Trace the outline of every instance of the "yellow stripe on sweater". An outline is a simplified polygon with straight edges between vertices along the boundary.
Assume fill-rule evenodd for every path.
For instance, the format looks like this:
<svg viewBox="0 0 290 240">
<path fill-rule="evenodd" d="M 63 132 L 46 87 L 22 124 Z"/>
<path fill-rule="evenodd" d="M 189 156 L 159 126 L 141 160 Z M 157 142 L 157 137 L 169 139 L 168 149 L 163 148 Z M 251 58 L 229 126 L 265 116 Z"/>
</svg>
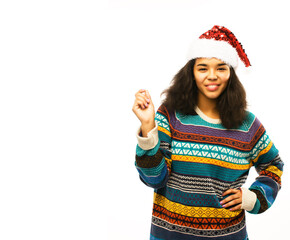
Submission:
<svg viewBox="0 0 290 240">
<path fill-rule="evenodd" d="M 203 218 L 232 218 L 238 216 L 241 212 L 243 210 L 231 211 L 230 211 L 224 208 L 199 207 L 196 207 L 188 206 L 173 202 L 169 200 L 160 194 L 154 193 L 154 203 L 158 205 L 163 207 L 169 211 L 182 215 L 190 217 Z"/>
<path fill-rule="evenodd" d="M 264 154 L 268 152 L 271 148 L 273 144 L 272 141 L 270 141 L 267 147 L 261 151 L 260 152 L 258 155 L 253 161 L 255 164 L 257 162 L 259 157 Z"/>
<path fill-rule="evenodd" d="M 160 131 L 166 134 L 170 137 L 171 137 L 171 132 L 170 132 L 166 129 L 160 126 L 158 126 L 158 131 Z"/>
<path fill-rule="evenodd" d="M 266 170 L 275 174 L 281 178 L 281 177 L 283 173 L 281 170 L 280 170 L 275 166 L 268 166 L 270 167 L 266 168 Z"/>
<path fill-rule="evenodd" d="M 193 156 L 177 155 L 172 155 L 172 160 L 188 162 L 202 163 L 215 165 L 217 166 L 224 167 L 230 169 L 241 170 L 245 170 L 250 169 L 253 164 L 251 162 L 248 164 L 236 164 L 227 162 L 220 160 L 209 158 L 197 157 Z"/>
</svg>

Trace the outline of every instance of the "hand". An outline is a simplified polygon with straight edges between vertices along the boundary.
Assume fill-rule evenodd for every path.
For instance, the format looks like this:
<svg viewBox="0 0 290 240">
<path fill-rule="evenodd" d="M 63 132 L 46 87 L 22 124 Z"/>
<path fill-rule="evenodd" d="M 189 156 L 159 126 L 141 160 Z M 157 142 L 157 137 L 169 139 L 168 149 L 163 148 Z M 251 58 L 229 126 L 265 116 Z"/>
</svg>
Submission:
<svg viewBox="0 0 290 240">
<path fill-rule="evenodd" d="M 155 125 L 155 121 L 154 120 L 155 116 L 155 112 L 153 103 L 150 95 L 148 91 L 143 89 L 140 89 L 135 95 L 135 101 L 132 110 L 141 122 L 142 125 Z"/>
<path fill-rule="evenodd" d="M 227 196 L 225 195 L 233 194 L 231 195 L 220 202 L 221 206 L 225 208 L 231 208 L 228 210 L 233 211 L 240 210 L 242 205 L 242 190 L 240 189 L 230 189 L 226 191 L 221 195 L 223 196 Z"/>
</svg>

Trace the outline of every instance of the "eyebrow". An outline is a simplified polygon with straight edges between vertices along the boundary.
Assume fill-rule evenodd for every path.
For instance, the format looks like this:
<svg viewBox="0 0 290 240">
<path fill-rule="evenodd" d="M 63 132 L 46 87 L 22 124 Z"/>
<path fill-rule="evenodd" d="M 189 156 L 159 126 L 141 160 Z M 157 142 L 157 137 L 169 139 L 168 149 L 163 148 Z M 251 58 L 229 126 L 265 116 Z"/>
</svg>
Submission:
<svg viewBox="0 0 290 240">
<path fill-rule="evenodd" d="M 225 63 L 221 63 L 216 66 L 223 66 L 228 64 Z M 199 64 L 196 66 L 205 66 L 205 67 L 209 65 L 205 64 Z"/>
</svg>

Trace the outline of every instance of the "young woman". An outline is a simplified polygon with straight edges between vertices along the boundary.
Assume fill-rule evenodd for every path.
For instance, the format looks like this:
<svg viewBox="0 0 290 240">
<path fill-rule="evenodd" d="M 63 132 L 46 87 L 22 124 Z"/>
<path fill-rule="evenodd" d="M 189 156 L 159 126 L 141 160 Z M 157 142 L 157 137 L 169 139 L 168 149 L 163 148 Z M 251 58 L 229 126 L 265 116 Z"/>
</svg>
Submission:
<svg viewBox="0 0 290 240">
<path fill-rule="evenodd" d="M 239 57 L 247 67 L 250 63 L 241 45 L 230 31 L 223 27 L 215 26 L 194 42 L 189 52 L 188 61 L 174 78 L 171 86 L 165 91 L 166 97 L 156 114 L 152 100 L 147 90 L 140 90 L 136 93 L 133 111 L 142 123 L 137 135 L 138 143 L 136 151 L 136 167 L 140 175 L 140 179 L 148 186 L 154 188 L 154 200 L 150 240 L 244 240 L 248 239 L 245 220 L 245 210 L 254 214 L 262 213 L 272 205 L 281 187 L 281 179 L 283 164 L 277 150 L 267 134 L 263 126 L 255 116 L 246 110 L 246 95 L 243 87 L 235 73 Z M 259 175 L 249 189 L 242 188 L 253 165 L 256 169 Z"/>
</svg>

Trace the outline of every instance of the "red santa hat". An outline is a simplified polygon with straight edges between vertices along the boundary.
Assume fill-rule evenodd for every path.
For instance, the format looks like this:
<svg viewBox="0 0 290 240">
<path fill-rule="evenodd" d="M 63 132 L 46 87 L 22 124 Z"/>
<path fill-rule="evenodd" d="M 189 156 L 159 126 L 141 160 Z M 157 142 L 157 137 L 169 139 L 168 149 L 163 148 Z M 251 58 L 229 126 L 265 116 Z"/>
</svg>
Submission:
<svg viewBox="0 0 290 240">
<path fill-rule="evenodd" d="M 251 65 L 247 56 L 241 44 L 237 39 L 233 33 L 229 30 L 227 28 L 215 25 L 212 29 L 206 32 L 200 36 L 197 40 L 193 41 L 190 48 L 188 52 L 187 59 L 189 60 L 199 58 L 210 58 L 214 57 L 219 59 L 236 69 L 238 65 L 238 56 L 247 68 Z"/>
</svg>

